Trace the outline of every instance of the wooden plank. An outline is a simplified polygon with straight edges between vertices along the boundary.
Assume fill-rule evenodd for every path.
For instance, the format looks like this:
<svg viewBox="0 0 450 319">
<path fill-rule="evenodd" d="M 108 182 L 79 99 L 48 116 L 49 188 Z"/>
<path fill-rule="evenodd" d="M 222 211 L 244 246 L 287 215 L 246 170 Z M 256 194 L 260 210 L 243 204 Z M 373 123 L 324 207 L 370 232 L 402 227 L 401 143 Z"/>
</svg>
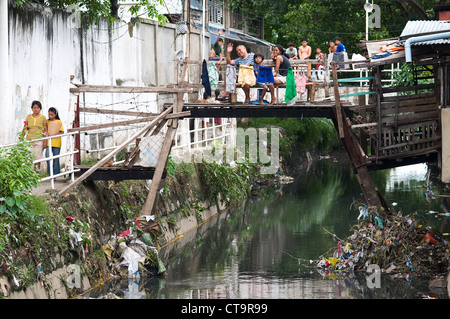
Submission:
<svg viewBox="0 0 450 319">
<path fill-rule="evenodd" d="M 378 126 L 377 131 L 377 135 L 378 139 L 377 143 L 377 147 L 376 151 L 378 156 L 379 149 L 381 142 L 382 121 L 381 114 L 381 99 L 383 95 L 382 94 L 381 89 L 382 85 L 381 80 L 381 70 L 379 66 L 378 66 L 373 69 L 375 73 L 376 78 L 374 80 L 374 86 L 377 92 L 376 96 L 377 102 L 377 106 L 376 110 Z"/>
<path fill-rule="evenodd" d="M 79 109 L 81 113 L 82 112 L 88 113 L 105 114 L 111 114 L 127 116 L 140 116 L 145 117 L 156 116 L 159 114 L 155 113 L 144 112 L 128 111 L 115 110 L 109 109 L 89 108 L 84 107 Z"/>
<path fill-rule="evenodd" d="M 151 121 L 159 116 L 150 116 L 152 117 L 147 117 L 138 119 L 122 121 L 115 122 L 96 125 L 83 127 L 79 127 L 68 129 L 67 132 L 86 131 L 94 130 L 99 129 L 118 126 L 125 126 L 125 125 L 141 123 Z M 170 114 L 165 118 L 172 119 L 182 117 L 188 117 L 192 114 L 189 110 L 184 112 L 180 112 L 175 114 Z"/>
<path fill-rule="evenodd" d="M 329 71 L 325 70 L 326 73 L 324 77 L 323 83 L 325 94 L 325 98 L 328 98 L 330 96 L 329 92 L 329 88 L 327 72 Z M 324 55 L 323 65 L 326 66 L 328 65 L 328 56 L 329 55 L 325 54 Z"/>
<path fill-rule="evenodd" d="M 383 93 L 406 92 L 409 91 L 413 91 L 415 92 L 419 90 L 429 89 L 433 89 L 435 88 L 435 84 L 433 83 L 431 84 L 424 84 L 412 86 L 408 86 L 390 87 L 383 87 L 382 89 Z"/>
<path fill-rule="evenodd" d="M 403 125 L 409 123 L 414 123 L 425 120 L 432 120 L 436 119 L 437 120 L 439 115 L 439 111 L 435 110 L 437 111 L 423 112 L 422 113 L 406 114 L 398 115 L 397 120 L 398 125 L 402 124 Z M 394 117 L 384 117 L 381 119 L 381 123 L 386 124 L 384 125 L 394 124 L 395 120 Z"/>
<path fill-rule="evenodd" d="M 418 105 L 411 106 L 406 106 L 400 107 L 400 105 L 397 111 L 395 106 L 387 108 L 386 108 L 382 106 L 382 115 L 384 116 L 389 114 L 393 114 L 400 113 L 398 114 L 404 113 L 408 113 L 412 112 L 417 113 L 438 110 L 438 106 L 435 104 L 429 104 L 427 105 L 416 106 Z"/>
<path fill-rule="evenodd" d="M 418 150 L 404 151 L 401 153 L 401 157 L 398 153 L 392 154 L 386 154 L 388 155 L 380 154 L 380 155 L 376 157 L 371 155 L 368 159 L 372 161 L 379 160 L 392 159 L 401 160 L 402 158 L 411 157 L 429 154 L 434 153 L 439 151 L 440 147 L 440 146 L 436 145 L 436 146 L 425 149 Z"/>
<path fill-rule="evenodd" d="M 77 86 L 74 88 L 70 88 L 69 91 L 71 93 L 122 93 L 188 93 L 191 91 L 187 88 L 179 88 L 157 87 L 143 87 L 123 86 L 101 85 L 74 84 Z"/>
<path fill-rule="evenodd" d="M 351 125 L 351 127 L 352 129 L 361 128 L 376 126 L 379 124 L 376 122 L 370 122 L 372 123 L 367 123 L 357 124 Z"/>
<path fill-rule="evenodd" d="M 332 69 L 332 73 L 334 88 L 335 97 L 335 101 L 334 114 L 335 114 L 338 125 L 338 131 L 340 139 L 344 138 L 343 122 L 342 115 L 340 100 L 339 88 L 338 83 L 336 63 L 333 61 L 332 63 L 331 61 Z"/>
<path fill-rule="evenodd" d="M 440 136 L 436 136 L 434 137 L 426 138 L 414 140 L 406 142 L 396 144 L 392 144 L 388 146 L 382 147 L 381 146 L 380 150 L 390 150 L 395 148 L 399 148 L 411 145 L 424 144 L 426 143 L 439 141 L 441 138 Z"/>
<path fill-rule="evenodd" d="M 172 146 L 173 140 L 176 135 L 176 131 L 178 126 L 178 119 L 176 118 L 170 121 L 172 122 L 168 126 L 166 133 L 155 170 L 150 188 L 143 206 L 140 213 L 141 216 L 146 215 L 151 215 L 155 204 L 163 172 L 164 172 Z M 174 98 L 174 110 L 175 114 L 182 111 L 184 104 L 183 93 L 178 93 Z M 185 77 L 188 64 L 184 62 L 182 72 L 180 76 L 179 86 L 183 88 L 186 84 Z"/>
<path fill-rule="evenodd" d="M 159 187 L 162 175 L 166 166 L 167 162 L 168 155 L 171 149 L 173 140 L 176 134 L 177 126 L 170 125 L 167 130 L 158 161 L 153 177 L 152 184 L 150 185 L 150 189 L 147 195 L 146 200 L 141 210 L 140 216 L 153 214 L 152 213 L 153 208 L 156 201 L 156 197 L 159 191 Z M 178 125 L 178 123 L 175 124 Z"/>
<path fill-rule="evenodd" d="M 429 94 L 407 95 L 388 96 L 384 96 L 383 98 L 383 102 L 394 102 L 398 98 L 400 102 L 400 105 L 413 104 L 426 104 L 435 103 L 436 101 L 436 97 L 434 93 Z M 407 101 L 405 102 L 402 101 Z"/>
<path fill-rule="evenodd" d="M 137 138 L 141 135 L 151 127 L 155 125 L 162 119 L 170 113 L 173 109 L 173 107 L 170 107 L 153 120 L 147 125 L 142 129 L 137 132 L 131 137 L 125 141 L 96 164 L 70 184 L 63 188 L 59 192 L 59 196 L 61 196 L 66 193 L 66 192 L 80 183 L 86 178 L 90 175 L 98 168 L 103 166 L 107 162 L 116 154 L 126 147 L 129 143 Z"/>
</svg>

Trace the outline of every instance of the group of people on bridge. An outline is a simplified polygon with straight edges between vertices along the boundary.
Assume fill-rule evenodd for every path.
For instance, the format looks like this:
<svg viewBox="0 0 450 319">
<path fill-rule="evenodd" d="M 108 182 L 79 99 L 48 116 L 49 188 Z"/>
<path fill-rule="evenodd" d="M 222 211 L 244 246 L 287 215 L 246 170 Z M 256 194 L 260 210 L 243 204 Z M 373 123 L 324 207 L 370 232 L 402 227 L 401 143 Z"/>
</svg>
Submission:
<svg viewBox="0 0 450 319">
<path fill-rule="evenodd" d="M 264 100 L 267 92 L 270 92 L 271 98 L 270 105 L 276 104 L 277 99 L 275 96 L 275 84 L 281 85 L 285 84 L 287 89 L 289 80 L 294 80 L 296 85 L 304 88 L 307 78 L 300 74 L 294 78 L 288 74 L 292 68 L 291 60 L 309 60 L 312 54 L 312 50 L 306 38 L 302 39 L 302 45 L 297 49 L 291 41 L 286 49 L 281 45 L 275 45 L 271 52 L 271 59 L 275 64 L 274 68 L 262 65 L 265 58 L 263 54 L 259 53 L 248 52 L 247 48 L 241 44 L 236 47 L 237 59 L 231 59 L 231 54 L 234 48 L 232 43 L 227 44 L 226 55 L 222 55 L 223 38 L 221 36 L 221 30 L 219 30 L 219 34 L 210 52 L 209 61 L 216 61 L 226 60 L 227 65 L 225 81 L 226 85 L 224 94 L 216 99 L 221 100 L 226 99 L 229 93 L 233 93 L 236 83 L 240 84 L 245 94 L 245 98 L 244 103 L 250 103 L 250 87 L 263 88 L 259 98 L 259 103 L 262 104 L 268 103 Z M 329 41 L 328 53 L 346 53 L 346 49 L 340 38 L 336 36 L 336 39 Z M 206 64 L 205 62 L 202 78 L 202 82 L 205 87 L 206 95 L 211 96 L 210 92 L 207 88 L 209 75 L 206 71 Z M 323 55 L 320 46 L 316 46 L 316 52 L 315 59 L 319 61 L 323 61 Z M 316 68 L 324 67 L 320 62 L 316 64 Z"/>
</svg>

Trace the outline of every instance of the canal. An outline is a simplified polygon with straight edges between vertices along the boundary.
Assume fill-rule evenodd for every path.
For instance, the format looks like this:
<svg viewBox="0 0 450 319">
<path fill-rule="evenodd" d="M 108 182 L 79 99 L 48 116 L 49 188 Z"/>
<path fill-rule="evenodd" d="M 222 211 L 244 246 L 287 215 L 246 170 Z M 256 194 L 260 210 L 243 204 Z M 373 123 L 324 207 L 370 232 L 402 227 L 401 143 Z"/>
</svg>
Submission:
<svg viewBox="0 0 450 319">
<path fill-rule="evenodd" d="M 361 191 L 345 154 L 315 160 L 296 175 L 292 183 L 266 189 L 264 195 L 256 196 L 190 232 L 172 244 L 162 249 L 160 255 L 167 268 L 167 274 L 163 277 L 133 279 L 109 282 L 100 293 L 111 292 L 124 299 L 363 299 L 382 298 L 409 299 L 430 298 L 449 299 L 447 289 L 430 289 L 429 284 L 432 279 L 416 275 L 402 276 L 382 276 L 380 288 L 368 287 L 366 275 L 322 271 L 315 266 L 320 257 L 334 250 L 337 243 L 330 233 L 344 239 L 352 233 L 351 227 L 357 223 L 358 205 L 364 201 Z M 450 232 L 448 218 L 438 214 L 444 212 L 440 200 L 427 201 L 425 197 L 427 170 L 425 163 L 388 170 L 373 172 L 374 182 L 394 211 L 413 215 L 442 232 Z M 93 290 L 86 297 L 96 297 Z"/>
</svg>

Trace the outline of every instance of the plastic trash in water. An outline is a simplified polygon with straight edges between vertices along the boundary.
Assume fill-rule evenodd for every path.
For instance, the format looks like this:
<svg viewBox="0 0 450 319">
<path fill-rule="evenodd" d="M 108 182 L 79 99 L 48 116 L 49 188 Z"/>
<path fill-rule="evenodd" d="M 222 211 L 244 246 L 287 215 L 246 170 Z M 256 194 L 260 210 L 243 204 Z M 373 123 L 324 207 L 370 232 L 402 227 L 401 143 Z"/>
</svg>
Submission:
<svg viewBox="0 0 450 319">
<path fill-rule="evenodd" d="M 360 214 L 359 215 L 357 219 L 359 220 L 362 216 L 365 221 L 366 216 L 368 211 L 367 210 L 367 206 L 360 206 L 359 209 Z"/>
<path fill-rule="evenodd" d="M 376 227 L 378 227 L 381 231 L 383 228 L 383 221 L 380 217 L 376 216 L 375 219 L 375 223 Z"/>
<path fill-rule="evenodd" d="M 407 261 L 406 264 L 407 267 L 410 268 L 411 272 L 413 272 L 413 266 L 411 261 L 408 255 L 405 255 Z"/>
</svg>

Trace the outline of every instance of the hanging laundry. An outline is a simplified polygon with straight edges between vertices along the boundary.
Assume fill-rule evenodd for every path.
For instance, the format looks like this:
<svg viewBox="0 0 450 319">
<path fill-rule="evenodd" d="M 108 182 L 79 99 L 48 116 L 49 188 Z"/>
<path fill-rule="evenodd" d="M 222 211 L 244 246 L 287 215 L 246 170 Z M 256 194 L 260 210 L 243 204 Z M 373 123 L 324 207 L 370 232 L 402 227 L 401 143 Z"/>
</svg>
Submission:
<svg viewBox="0 0 450 319">
<path fill-rule="evenodd" d="M 207 69 L 208 69 L 209 79 L 211 90 L 212 91 L 216 90 L 217 88 L 219 77 L 219 76 L 215 62 L 210 62 Z"/>
<path fill-rule="evenodd" d="M 233 93 L 235 92 L 236 76 L 236 70 L 235 66 L 228 64 L 226 70 L 226 86 L 225 91 L 228 93 Z"/>
<path fill-rule="evenodd" d="M 242 86 L 246 85 L 253 86 L 256 84 L 256 77 L 254 73 L 253 66 L 241 65 L 239 67 L 238 79 L 238 83 Z"/>
<path fill-rule="evenodd" d="M 296 92 L 300 94 L 304 94 L 306 91 L 307 76 L 301 71 L 297 71 L 295 75 Z"/>
<path fill-rule="evenodd" d="M 285 98 L 285 102 L 288 102 L 292 100 L 296 97 L 297 93 L 296 89 L 296 85 L 294 76 L 293 72 L 292 67 L 289 67 L 287 73 L 288 71 L 286 78 L 286 87 Z"/>
<path fill-rule="evenodd" d="M 259 66 L 258 74 L 257 74 L 256 78 L 256 82 L 259 83 L 273 83 L 275 82 L 272 70 L 272 67 L 266 66 Z"/>
<path fill-rule="evenodd" d="M 209 76 L 207 66 L 206 60 L 204 58 L 202 66 L 202 74 L 201 76 L 202 84 L 204 87 L 205 91 L 208 96 L 211 96 L 211 88 L 209 80 Z"/>
</svg>

